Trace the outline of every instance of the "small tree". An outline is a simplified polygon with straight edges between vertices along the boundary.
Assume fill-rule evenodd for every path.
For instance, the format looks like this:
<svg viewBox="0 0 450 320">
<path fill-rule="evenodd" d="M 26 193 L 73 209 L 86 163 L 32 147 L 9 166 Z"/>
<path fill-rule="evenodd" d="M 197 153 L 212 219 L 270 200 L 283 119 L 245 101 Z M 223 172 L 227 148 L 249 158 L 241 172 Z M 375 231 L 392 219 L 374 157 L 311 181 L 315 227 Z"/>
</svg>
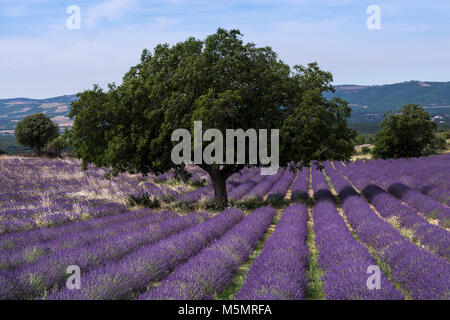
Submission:
<svg viewBox="0 0 450 320">
<path fill-rule="evenodd" d="M 422 108 L 415 104 L 409 104 L 400 108 L 397 114 L 392 112 L 386 113 L 381 125 L 382 130 L 377 134 L 374 147 L 372 153 L 375 158 L 382 158 L 419 157 L 433 152 L 436 141 L 436 124 L 430 120 L 429 114 Z"/>
<path fill-rule="evenodd" d="M 61 158 L 61 154 L 64 149 L 68 147 L 68 145 L 66 141 L 62 135 L 60 135 L 47 143 L 45 148 L 46 150 L 47 155 L 51 158 L 55 158 L 57 157 Z"/>
<path fill-rule="evenodd" d="M 40 155 L 43 148 L 49 141 L 58 136 L 59 132 L 58 124 L 52 122 L 50 118 L 41 113 L 37 114 L 34 114 L 26 117 L 18 123 L 15 129 L 15 138 L 18 143 L 26 147 L 29 147 L 33 149 L 34 153 L 38 156 Z"/>
<path fill-rule="evenodd" d="M 270 47 L 257 48 L 254 43 L 244 43 L 238 30 L 227 31 L 219 28 L 216 33 L 207 37 L 204 41 L 190 38 L 171 47 L 166 44 L 157 46 L 152 53 L 144 49 L 139 64 L 131 68 L 124 78 L 121 86 L 110 84 L 107 93 L 97 86 L 78 95 L 78 100 L 72 103 L 70 116 L 75 118 L 72 131 L 75 155 L 82 159 L 84 168 L 88 163 L 112 168 L 113 172 L 147 173 L 151 172 L 158 173 L 177 167 L 171 160 L 171 150 L 177 143 L 170 140 L 175 129 L 187 129 L 193 137 L 194 121 L 201 121 L 204 129 L 213 128 L 218 130 L 225 136 L 226 129 L 280 129 L 280 165 L 285 166 L 292 161 L 299 165 L 308 165 L 311 160 L 347 160 L 352 154 L 354 132 L 347 127 L 346 120 L 350 115 L 351 110 L 345 101 L 338 99 L 328 100 L 323 97 L 324 92 L 333 90 L 331 73 L 320 70 L 317 63 L 291 68 L 279 59 Z M 230 175 L 240 170 L 249 162 L 247 157 L 245 163 L 227 164 L 199 164 L 211 177 L 217 206 L 225 206 L 228 200 L 225 182 Z M 262 165 L 259 158 L 256 165 Z"/>
</svg>

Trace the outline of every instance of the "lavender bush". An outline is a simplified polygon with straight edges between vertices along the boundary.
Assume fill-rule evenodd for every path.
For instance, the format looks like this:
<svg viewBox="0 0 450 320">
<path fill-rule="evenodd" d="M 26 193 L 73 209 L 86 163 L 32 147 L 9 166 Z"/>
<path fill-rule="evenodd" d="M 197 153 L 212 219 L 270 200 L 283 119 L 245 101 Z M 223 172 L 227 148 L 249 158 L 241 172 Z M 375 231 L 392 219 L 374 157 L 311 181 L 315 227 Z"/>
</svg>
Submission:
<svg viewBox="0 0 450 320">
<path fill-rule="evenodd" d="M 450 265 L 446 260 L 436 256 L 427 251 L 412 244 L 400 235 L 388 222 L 384 221 L 376 215 L 367 203 L 341 175 L 334 169 L 329 169 L 327 172 L 342 202 L 342 208 L 348 219 L 349 223 L 360 240 L 375 249 L 383 260 L 387 262 L 392 271 L 391 275 L 393 280 L 400 284 L 414 299 L 450 299 Z"/>
<path fill-rule="evenodd" d="M 344 221 L 337 211 L 334 198 L 325 179 L 320 171 L 312 168 L 312 184 L 315 197 L 317 202 L 313 210 L 313 214 L 315 238 L 316 247 L 319 253 L 318 262 L 323 272 L 323 288 L 327 298 L 336 300 L 345 299 L 401 299 L 403 298 L 400 292 L 394 288 L 383 272 L 381 275 L 381 284 L 380 289 L 369 289 L 366 283 L 368 278 L 367 269 L 369 266 L 376 265 L 376 261 L 370 255 L 365 247 L 353 238 Z"/>
<path fill-rule="evenodd" d="M 128 299 L 133 297 L 136 293 L 146 289 L 153 283 L 161 280 L 179 265 L 195 255 L 215 239 L 219 237 L 245 217 L 239 209 L 229 209 L 206 221 L 201 224 L 174 235 L 153 245 L 144 246 L 114 263 L 102 265 L 83 276 L 83 287 L 79 290 L 70 290 L 65 288 L 48 296 L 47 299 Z"/>
<path fill-rule="evenodd" d="M 275 213 L 274 209 L 267 207 L 263 207 L 255 210 L 241 222 L 234 227 L 221 238 L 203 250 L 196 256 L 192 258 L 186 263 L 175 269 L 173 273 L 163 281 L 154 289 L 140 296 L 140 299 L 165 299 L 188 300 L 211 299 L 214 293 L 219 292 L 224 289 L 232 278 L 234 273 L 243 262 L 247 259 L 254 249 L 258 241 L 262 239 L 274 217 Z"/>
<path fill-rule="evenodd" d="M 282 217 L 278 223 L 275 230 L 266 242 L 260 255 L 256 258 L 246 276 L 246 279 L 243 286 L 235 298 L 241 300 L 254 300 L 275 299 L 296 300 L 305 299 L 306 285 L 307 287 L 306 273 L 309 262 L 309 252 L 306 244 L 307 232 L 307 223 L 308 217 L 307 208 L 302 204 L 298 203 L 292 205 L 284 210 Z"/>
<path fill-rule="evenodd" d="M 108 242 L 100 242 L 84 247 L 60 251 L 56 251 L 48 256 L 38 260 L 30 265 L 25 265 L 13 272 L 15 278 L 20 289 L 15 292 L 11 292 L 12 296 L 7 298 L 29 298 L 38 297 L 55 287 L 64 283 L 66 276 L 66 270 L 69 265 L 77 265 L 85 272 L 97 266 L 102 265 L 112 260 L 116 260 L 140 246 L 149 245 L 167 237 L 186 228 L 190 227 L 203 221 L 208 215 L 204 213 L 195 213 L 190 215 L 177 218 L 169 219 L 156 225 L 145 225 L 140 228 L 125 234 L 116 237 Z"/>
</svg>

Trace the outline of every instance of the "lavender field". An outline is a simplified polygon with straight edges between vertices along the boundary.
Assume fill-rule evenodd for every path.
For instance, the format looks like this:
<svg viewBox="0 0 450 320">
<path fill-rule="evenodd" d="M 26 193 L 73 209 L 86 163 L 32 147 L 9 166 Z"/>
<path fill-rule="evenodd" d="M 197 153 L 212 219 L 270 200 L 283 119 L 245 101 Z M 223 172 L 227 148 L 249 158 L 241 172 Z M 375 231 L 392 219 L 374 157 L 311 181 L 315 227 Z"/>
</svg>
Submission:
<svg viewBox="0 0 450 320">
<path fill-rule="evenodd" d="M 208 205 L 214 198 L 214 192 L 207 174 L 196 166 L 187 167 L 192 176 L 187 183 L 176 181 L 172 173 L 145 176 L 122 174 L 116 177 L 106 178 L 107 169 L 90 167 L 83 172 L 80 161 L 71 159 L 55 160 L 40 158 L 0 158 L 0 299 L 232 299 L 243 300 L 266 299 L 429 299 L 450 300 L 450 154 L 419 158 L 347 162 L 325 162 L 323 171 L 313 165 L 296 173 L 281 167 L 276 175 L 262 176 L 259 168 L 246 168 L 230 177 L 226 185 L 231 206 L 221 212 Z M 69 274 L 67 268 L 74 265 L 81 269 L 81 289 L 70 289 L 66 284 Z M 129 202 L 130 196 L 137 198 L 147 197 L 158 200 L 158 206 L 149 208 Z M 374 288 L 367 285 L 371 266 L 379 267 L 379 286 Z"/>
</svg>

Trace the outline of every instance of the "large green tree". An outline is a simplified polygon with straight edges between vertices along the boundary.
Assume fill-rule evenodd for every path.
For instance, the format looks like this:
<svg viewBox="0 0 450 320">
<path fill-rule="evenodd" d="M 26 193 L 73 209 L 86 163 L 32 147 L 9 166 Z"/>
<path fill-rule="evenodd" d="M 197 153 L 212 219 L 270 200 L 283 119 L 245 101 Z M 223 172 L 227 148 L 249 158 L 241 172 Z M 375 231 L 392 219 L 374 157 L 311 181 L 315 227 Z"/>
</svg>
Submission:
<svg viewBox="0 0 450 320">
<path fill-rule="evenodd" d="M 331 73 L 320 70 L 317 63 L 291 68 L 279 59 L 271 47 L 258 47 L 252 43 L 244 43 L 238 30 L 225 30 L 219 28 L 216 33 L 209 36 L 204 40 L 190 38 L 174 45 L 160 44 L 152 52 L 143 50 L 140 62 L 126 73 L 120 86 L 111 84 L 106 92 L 97 86 L 78 94 L 78 98 L 72 105 L 70 116 L 75 119 L 72 134 L 75 154 L 83 160 L 83 164 L 92 163 L 98 166 L 110 166 L 113 172 L 125 172 L 135 173 L 162 172 L 178 166 L 171 161 L 171 150 L 178 143 L 170 141 L 173 131 L 182 128 L 189 130 L 193 137 L 194 121 L 202 121 L 203 130 L 216 127 L 225 136 L 225 129 L 280 129 L 280 165 L 284 166 L 291 162 L 301 165 L 308 165 L 311 160 L 323 160 L 327 159 L 344 160 L 349 158 L 353 151 L 352 139 L 355 133 L 347 128 L 346 121 L 351 111 L 346 102 L 339 99 L 328 100 L 323 97 L 324 92 L 333 90 Z M 248 164 L 249 156 L 243 163 L 229 164 L 199 164 L 210 176 L 214 187 L 216 202 L 220 207 L 227 204 L 227 196 L 225 182 L 228 177 Z M 256 165 L 262 165 L 258 157 Z"/>
<path fill-rule="evenodd" d="M 422 108 L 415 104 L 408 104 L 400 108 L 398 112 L 390 112 L 386 113 L 381 125 L 382 130 L 377 134 L 374 147 L 372 151 L 373 156 L 377 158 L 384 158 L 417 157 L 429 154 L 433 148 L 436 138 L 436 124 L 430 120 L 429 114 Z"/>
<path fill-rule="evenodd" d="M 34 150 L 35 154 L 39 156 L 43 148 L 49 141 L 58 136 L 59 132 L 58 125 L 55 123 L 48 117 L 42 113 L 34 114 L 26 117 L 19 122 L 18 123 L 15 129 L 15 138 L 18 143 L 26 147 L 30 147 Z"/>
</svg>

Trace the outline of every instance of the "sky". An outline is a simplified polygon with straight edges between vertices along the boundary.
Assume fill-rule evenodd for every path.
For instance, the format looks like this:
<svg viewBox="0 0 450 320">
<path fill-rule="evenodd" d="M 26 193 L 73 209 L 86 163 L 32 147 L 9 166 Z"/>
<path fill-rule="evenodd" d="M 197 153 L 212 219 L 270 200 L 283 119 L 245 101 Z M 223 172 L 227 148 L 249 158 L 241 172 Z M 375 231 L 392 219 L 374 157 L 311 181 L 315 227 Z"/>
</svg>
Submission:
<svg viewBox="0 0 450 320">
<path fill-rule="evenodd" d="M 334 84 L 356 84 L 367 85 L 393 83 L 412 80 L 429 81 L 450 81 L 450 0 L 419 1 L 415 0 L 246 0 L 239 1 L 167 0 L 152 1 L 136 0 L 103 0 L 97 1 L 77 0 L 0 0 L 0 99 L 17 97 L 44 98 L 76 93 L 91 88 L 95 83 L 105 88 L 108 83 L 120 84 L 123 76 L 131 66 L 136 65 L 144 48 L 151 50 L 159 43 L 174 44 L 191 36 L 202 39 L 216 31 L 218 27 L 239 29 L 244 35 L 244 42 L 252 42 L 259 46 L 271 46 L 281 59 L 292 66 L 317 61 L 322 69 L 333 72 Z M 75 20 L 73 5 L 79 8 L 80 28 L 73 28 Z M 374 12 L 367 9 L 373 6 L 379 8 L 379 19 L 374 19 Z"/>
</svg>

